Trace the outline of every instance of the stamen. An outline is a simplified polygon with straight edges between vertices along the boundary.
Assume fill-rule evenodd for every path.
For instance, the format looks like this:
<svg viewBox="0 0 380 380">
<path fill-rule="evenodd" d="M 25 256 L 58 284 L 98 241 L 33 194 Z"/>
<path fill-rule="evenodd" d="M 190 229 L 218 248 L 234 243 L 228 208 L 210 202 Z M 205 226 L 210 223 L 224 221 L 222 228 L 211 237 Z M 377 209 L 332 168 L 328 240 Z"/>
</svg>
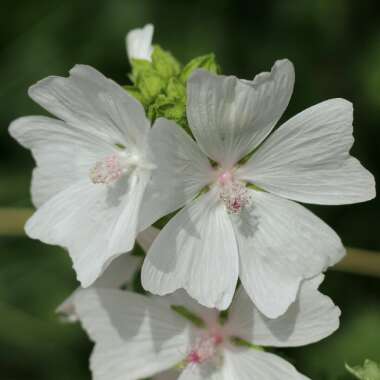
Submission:
<svg viewBox="0 0 380 380">
<path fill-rule="evenodd" d="M 249 193 L 245 185 L 238 182 L 234 181 L 222 186 L 220 193 L 220 198 L 225 204 L 227 211 L 232 214 L 239 214 L 243 208 L 250 204 L 251 198 Z"/>
<path fill-rule="evenodd" d="M 113 154 L 108 156 L 101 161 L 96 162 L 95 166 L 91 169 L 90 173 L 90 177 L 91 181 L 95 184 L 110 184 L 116 181 L 124 174 L 126 170 L 121 163 L 120 158 L 117 154 Z"/>
<path fill-rule="evenodd" d="M 223 335 L 216 333 L 214 334 L 206 335 L 199 338 L 195 344 L 194 348 L 189 353 L 186 358 L 186 364 L 202 364 L 203 362 L 212 360 L 216 363 L 220 357 L 219 347 L 224 341 Z"/>
</svg>

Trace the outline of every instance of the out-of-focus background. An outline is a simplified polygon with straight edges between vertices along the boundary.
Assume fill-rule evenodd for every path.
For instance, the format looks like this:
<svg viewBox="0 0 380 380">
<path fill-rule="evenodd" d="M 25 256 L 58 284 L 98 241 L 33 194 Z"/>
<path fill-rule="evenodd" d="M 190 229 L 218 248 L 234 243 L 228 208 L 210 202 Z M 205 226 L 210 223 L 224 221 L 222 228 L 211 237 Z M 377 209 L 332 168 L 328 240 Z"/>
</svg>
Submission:
<svg viewBox="0 0 380 380">
<path fill-rule="evenodd" d="M 229 0 L 49 0 L 1 0 L 0 8 L 0 207 L 30 207 L 29 186 L 33 162 L 30 154 L 9 137 L 7 128 L 11 120 L 19 116 L 44 113 L 27 96 L 28 86 L 49 75 L 66 75 L 75 62 L 91 65 L 122 84 L 127 83 L 128 64 L 125 51 L 124 37 L 128 30 L 152 21 L 156 28 L 154 40 L 184 63 L 195 56 L 215 51 L 224 73 L 251 79 L 258 71 L 268 70 L 276 59 L 287 57 L 294 62 L 296 70 L 296 84 L 293 97 L 284 119 L 327 98 L 344 97 L 353 102 L 355 107 L 355 146 L 352 152 L 378 177 L 380 169 L 380 8 L 376 0 L 347 1 L 341 0 L 306 1 L 302 0 L 247 1 Z M 0 236 L 0 380 L 90 380 L 87 359 L 92 346 L 78 325 L 62 325 L 54 312 L 55 307 L 77 286 L 68 256 L 62 250 L 22 237 Z M 344 363 L 358 364 L 368 357 L 380 362 L 380 279 L 330 271 L 322 289 L 333 298 L 343 311 L 341 329 L 335 334 L 317 345 L 282 351 L 303 373 L 316 380 L 343 380 L 352 378 L 344 371 Z M 380 250 L 379 216 L 380 202 L 376 200 L 367 203 L 349 206 L 311 208 L 338 232 L 346 245 Z"/>
</svg>

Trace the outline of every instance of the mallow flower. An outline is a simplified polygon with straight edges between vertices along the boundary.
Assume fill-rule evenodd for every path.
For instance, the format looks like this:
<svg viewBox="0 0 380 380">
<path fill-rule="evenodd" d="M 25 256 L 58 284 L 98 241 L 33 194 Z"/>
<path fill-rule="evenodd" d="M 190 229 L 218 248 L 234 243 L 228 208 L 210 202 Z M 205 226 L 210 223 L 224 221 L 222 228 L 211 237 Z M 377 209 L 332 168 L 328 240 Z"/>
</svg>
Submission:
<svg viewBox="0 0 380 380">
<path fill-rule="evenodd" d="M 156 169 L 148 191 L 150 201 L 144 203 L 141 213 L 155 219 L 183 207 L 165 226 L 151 247 L 143 264 L 142 283 L 146 290 L 162 296 L 182 287 L 194 298 L 207 307 L 225 309 L 230 305 L 239 276 L 245 289 L 260 311 L 272 319 L 282 315 L 296 298 L 301 282 L 318 274 L 341 259 L 345 252 L 340 239 L 331 228 L 305 208 L 294 201 L 317 204 L 346 204 L 365 201 L 375 197 L 374 178 L 349 152 L 353 142 L 353 109 L 351 103 L 343 99 L 331 99 L 311 107 L 292 118 L 271 133 L 287 106 L 292 93 L 295 75 L 292 63 L 287 60 L 276 61 L 270 73 L 261 73 L 251 81 L 239 79 L 233 76 L 220 76 L 198 69 L 189 79 L 187 85 L 187 117 L 194 140 L 175 123 L 162 119 L 157 120 L 150 136 Z"/>
<path fill-rule="evenodd" d="M 95 345 L 90 364 L 94 380 L 132 380 L 145 378 L 174 367 L 178 369 L 178 380 L 204 379 L 245 380 L 251 379 L 270 380 L 307 380 L 294 367 L 283 359 L 267 351 L 262 347 L 290 347 L 307 345 L 325 338 L 338 328 L 340 312 L 330 299 L 316 290 L 324 276 L 319 276 L 302 284 L 299 297 L 283 316 L 277 319 L 267 319 L 252 303 L 243 288 L 239 289 L 227 315 L 222 315 L 215 309 L 206 309 L 180 291 L 165 297 L 152 297 L 114 289 L 86 289 L 79 292 L 75 297 L 76 308 L 81 322 Z"/>
<path fill-rule="evenodd" d="M 152 41 L 154 30 L 154 26 L 151 24 L 147 24 L 142 28 L 138 28 L 134 29 L 127 33 L 126 38 L 126 43 L 127 55 L 130 61 L 134 59 L 144 60 L 151 61 L 151 57 L 153 50 Z"/>
<path fill-rule="evenodd" d="M 101 288 L 111 288 L 115 289 L 123 287 L 129 288 L 133 280 L 134 276 L 141 267 L 142 263 L 142 256 L 126 255 L 121 255 L 111 262 L 111 263 L 97 280 L 92 285 L 92 287 Z M 78 318 L 75 308 L 75 295 L 83 288 L 79 287 L 57 307 L 56 311 L 65 322 L 76 322 Z M 152 243 L 160 231 L 152 226 L 141 232 L 137 237 L 136 241 L 145 252 L 149 249 Z"/>
<path fill-rule="evenodd" d="M 21 117 L 10 125 L 10 134 L 21 144 L 31 150 L 37 164 L 33 174 L 31 190 L 33 203 L 38 209 L 25 225 L 26 235 L 49 244 L 56 244 L 67 248 L 82 286 L 89 286 L 99 277 L 112 260 L 121 254 L 133 248 L 138 230 L 140 205 L 153 168 L 147 157 L 147 137 L 151 129 L 142 106 L 120 86 L 89 66 L 77 65 L 70 71 L 69 78 L 50 76 L 29 88 L 31 98 L 59 119 L 42 116 Z"/>
</svg>

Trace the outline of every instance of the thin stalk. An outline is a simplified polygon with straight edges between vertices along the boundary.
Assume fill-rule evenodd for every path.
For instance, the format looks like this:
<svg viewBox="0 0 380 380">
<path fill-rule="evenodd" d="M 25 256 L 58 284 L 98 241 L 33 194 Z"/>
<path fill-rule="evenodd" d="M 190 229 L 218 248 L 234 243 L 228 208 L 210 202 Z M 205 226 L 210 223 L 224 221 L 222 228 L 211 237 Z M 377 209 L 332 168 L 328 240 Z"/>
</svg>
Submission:
<svg viewBox="0 0 380 380">
<path fill-rule="evenodd" d="M 357 248 L 347 247 L 347 254 L 345 258 L 334 267 L 332 269 L 334 270 L 376 277 L 380 277 L 380 252 L 373 251 Z M 33 211 L 32 209 L 24 208 L 0 208 L 0 236 L 24 236 L 24 225 L 27 219 L 32 215 Z"/>
</svg>

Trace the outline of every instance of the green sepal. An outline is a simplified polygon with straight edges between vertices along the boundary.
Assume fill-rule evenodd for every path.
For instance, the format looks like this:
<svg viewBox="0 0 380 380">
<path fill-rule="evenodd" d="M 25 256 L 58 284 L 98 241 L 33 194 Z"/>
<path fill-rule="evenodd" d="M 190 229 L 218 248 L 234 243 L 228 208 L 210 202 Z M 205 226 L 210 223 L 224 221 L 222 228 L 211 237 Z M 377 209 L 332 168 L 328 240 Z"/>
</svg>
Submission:
<svg viewBox="0 0 380 380">
<path fill-rule="evenodd" d="M 155 46 L 152 55 L 152 66 L 155 71 L 162 77 L 166 79 L 179 75 L 181 68 L 179 63 L 171 53 L 162 49 L 160 46 Z"/>
<path fill-rule="evenodd" d="M 203 328 L 207 326 L 206 325 L 204 321 L 200 317 L 193 313 L 185 307 L 181 305 L 170 305 L 171 309 L 181 316 L 189 321 L 199 328 Z"/>
<path fill-rule="evenodd" d="M 217 62 L 214 53 L 209 54 L 197 57 L 188 62 L 183 69 L 180 76 L 181 81 L 186 82 L 193 72 L 197 69 L 203 69 L 215 74 L 220 74 L 221 69 Z"/>
<path fill-rule="evenodd" d="M 132 59 L 131 62 L 132 72 L 129 76 L 130 80 L 134 83 L 135 83 L 138 76 L 142 75 L 146 72 L 153 71 L 152 63 L 150 61 L 139 59 Z"/>
<path fill-rule="evenodd" d="M 142 96 L 143 104 L 148 104 L 152 103 L 165 87 L 165 82 L 158 74 L 153 71 L 145 71 L 144 73 L 140 73 L 136 79 L 136 86 L 139 90 Z"/>
<path fill-rule="evenodd" d="M 127 85 L 123 86 L 126 91 L 137 100 L 145 106 L 144 102 L 144 98 L 140 91 L 136 86 L 130 85 Z"/>
<path fill-rule="evenodd" d="M 178 124 L 182 125 L 186 120 L 186 106 L 183 100 L 179 99 L 173 99 L 173 100 L 162 94 L 160 94 L 155 100 L 155 102 L 149 107 L 148 112 L 149 117 L 152 121 L 160 117 L 164 117 L 167 119 L 174 121 Z"/>
<path fill-rule="evenodd" d="M 250 184 L 249 182 L 246 186 L 251 189 L 252 189 L 256 191 L 265 191 L 256 185 L 251 183 Z"/>
<path fill-rule="evenodd" d="M 219 313 L 218 320 L 219 318 L 219 322 L 222 326 L 223 325 L 227 322 L 229 314 L 229 312 L 227 308 L 226 310 L 220 311 Z"/>
<path fill-rule="evenodd" d="M 230 340 L 233 344 L 239 347 L 245 347 L 253 349 L 260 351 L 265 351 L 263 347 L 256 345 L 250 342 L 238 337 L 231 337 Z"/>
<path fill-rule="evenodd" d="M 169 79 L 168 84 L 166 89 L 166 93 L 168 97 L 174 100 L 174 99 L 178 99 L 183 101 L 184 103 L 186 100 L 186 88 L 184 84 L 178 79 L 175 77 L 173 77 Z"/>
<path fill-rule="evenodd" d="M 362 366 L 358 366 L 350 367 L 347 363 L 345 366 L 348 371 L 358 379 L 363 380 L 380 380 L 380 365 L 377 363 L 367 358 Z"/>
</svg>

